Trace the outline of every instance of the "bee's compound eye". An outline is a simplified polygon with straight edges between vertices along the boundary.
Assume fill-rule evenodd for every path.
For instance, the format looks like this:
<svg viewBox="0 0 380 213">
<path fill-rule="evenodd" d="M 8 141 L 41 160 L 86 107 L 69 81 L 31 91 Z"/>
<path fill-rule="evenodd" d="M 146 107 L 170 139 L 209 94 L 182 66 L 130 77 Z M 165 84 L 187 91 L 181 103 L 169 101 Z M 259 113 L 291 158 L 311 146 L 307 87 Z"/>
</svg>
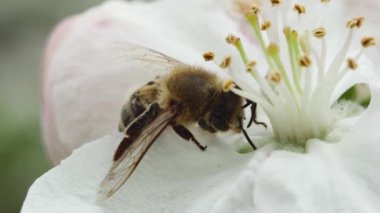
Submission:
<svg viewBox="0 0 380 213">
<path fill-rule="evenodd" d="M 210 121 L 216 129 L 221 131 L 225 131 L 229 130 L 229 125 L 227 121 L 226 120 L 225 116 L 222 115 L 224 114 L 218 113 L 212 113 L 210 116 Z"/>
</svg>

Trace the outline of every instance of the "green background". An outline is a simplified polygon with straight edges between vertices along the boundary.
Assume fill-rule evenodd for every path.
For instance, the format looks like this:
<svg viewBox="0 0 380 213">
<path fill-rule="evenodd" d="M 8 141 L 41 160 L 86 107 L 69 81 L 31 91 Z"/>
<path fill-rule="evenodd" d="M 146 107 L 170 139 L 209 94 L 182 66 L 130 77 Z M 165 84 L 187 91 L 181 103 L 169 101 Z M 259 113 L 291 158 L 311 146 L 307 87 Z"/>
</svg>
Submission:
<svg viewBox="0 0 380 213">
<path fill-rule="evenodd" d="M 0 213 L 19 212 L 28 189 L 32 182 L 51 167 L 50 163 L 44 152 L 41 136 L 40 117 L 40 84 L 40 61 L 45 42 L 50 32 L 58 21 L 71 14 L 75 14 L 93 5 L 98 4 L 102 0 L 84 0 L 68 1 L 46 0 L 0 0 Z"/>
</svg>

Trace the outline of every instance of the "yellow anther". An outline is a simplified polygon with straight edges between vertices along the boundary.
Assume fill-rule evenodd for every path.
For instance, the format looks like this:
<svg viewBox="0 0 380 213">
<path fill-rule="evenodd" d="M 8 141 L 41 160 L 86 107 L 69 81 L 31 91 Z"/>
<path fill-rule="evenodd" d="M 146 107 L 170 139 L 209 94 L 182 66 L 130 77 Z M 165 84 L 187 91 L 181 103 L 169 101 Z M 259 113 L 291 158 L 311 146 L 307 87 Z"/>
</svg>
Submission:
<svg viewBox="0 0 380 213">
<path fill-rule="evenodd" d="M 299 15 L 304 14 L 306 13 L 306 9 L 303 5 L 297 4 L 295 4 L 293 10 L 297 12 Z"/>
<path fill-rule="evenodd" d="M 231 56 L 226 56 L 222 61 L 220 65 L 219 66 L 223 69 L 224 69 L 228 68 L 231 64 L 231 60 L 232 60 Z"/>
<path fill-rule="evenodd" d="M 264 21 L 261 25 L 261 30 L 265 31 L 266 30 L 270 28 L 271 26 L 271 22 L 269 21 Z"/>
<path fill-rule="evenodd" d="M 226 80 L 223 82 L 223 91 L 226 92 L 230 91 L 231 89 L 235 87 L 235 83 L 230 79 Z"/>
<path fill-rule="evenodd" d="M 261 13 L 259 12 L 261 11 L 258 5 L 257 4 L 253 4 L 250 9 L 252 13 L 253 12 L 255 14 Z"/>
<path fill-rule="evenodd" d="M 283 31 L 286 37 L 294 36 L 297 37 L 298 35 L 297 31 L 296 31 L 292 29 L 288 26 L 286 27 L 284 27 Z"/>
<path fill-rule="evenodd" d="M 215 54 L 213 52 L 209 51 L 207 53 L 206 51 L 203 55 L 204 60 L 206 61 L 210 61 L 214 60 Z"/>
<path fill-rule="evenodd" d="M 358 65 L 355 59 L 351 58 L 348 58 L 347 60 L 347 64 L 348 68 L 350 68 L 352 70 L 356 70 L 358 66 Z"/>
<path fill-rule="evenodd" d="M 267 76 L 267 78 L 269 81 L 277 84 L 280 83 L 281 79 L 281 74 L 277 71 L 274 71 L 270 72 Z"/>
<path fill-rule="evenodd" d="M 311 59 L 308 55 L 305 55 L 301 56 L 301 57 L 299 61 L 299 64 L 303 67 L 309 67 L 311 64 Z"/>
<path fill-rule="evenodd" d="M 363 24 L 365 20 L 365 18 L 363 17 L 360 17 L 356 18 L 357 23 L 356 24 L 359 29 Z"/>
<path fill-rule="evenodd" d="M 251 0 L 233 0 L 234 5 L 233 3 L 234 8 L 232 9 L 236 10 L 233 12 L 237 12 L 240 16 L 240 14 L 244 15 L 249 9 L 250 11 L 250 9 L 252 2 Z"/>
<path fill-rule="evenodd" d="M 326 31 L 324 27 L 322 27 L 315 29 L 313 32 L 313 36 L 319 39 L 324 38 L 325 34 L 326 36 Z"/>
<path fill-rule="evenodd" d="M 251 72 L 255 71 L 254 70 L 254 68 L 256 65 L 257 64 L 256 61 L 248 61 L 250 62 L 246 63 L 245 68 L 246 66 L 246 71 Z"/>
<path fill-rule="evenodd" d="M 236 46 L 240 41 L 240 38 L 234 35 L 231 34 L 227 36 L 226 39 L 225 39 L 228 44 L 231 44 Z"/>
<path fill-rule="evenodd" d="M 276 6 L 280 4 L 281 4 L 282 0 L 271 0 L 272 6 Z"/>
<path fill-rule="evenodd" d="M 321 0 L 321 3 L 326 3 L 330 2 L 330 0 Z"/>
<path fill-rule="evenodd" d="M 374 37 L 364 37 L 363 39 L 362 37 L 361 43 L 364 48 L 368 48 L 369 47 L 374 46 L 376 45 L 376 41 Z"/>
<path fill-rule="evenodd" d="M 356 28 L 360 28 L 363 24 L 365 19 L 363 18 L 365 17 L 357 17 L 353 19 L 348 21 L 346 25 L 346 27 L 351 29 Z"/>
</svg>

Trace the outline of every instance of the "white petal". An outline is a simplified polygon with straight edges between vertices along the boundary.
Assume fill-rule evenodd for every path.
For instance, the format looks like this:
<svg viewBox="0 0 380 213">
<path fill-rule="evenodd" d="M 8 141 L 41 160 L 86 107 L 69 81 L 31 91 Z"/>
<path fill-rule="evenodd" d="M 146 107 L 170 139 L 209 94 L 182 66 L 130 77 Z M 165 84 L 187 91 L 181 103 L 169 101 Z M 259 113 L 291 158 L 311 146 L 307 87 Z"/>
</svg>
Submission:
<svg viewBox="0 0 380 213">
<path fill-rule="evenodd" d="M 379 81 L 374 80 L 371 84 L 372 100 L 368 109 L 341 142 L 332 145 L 319 140 L 309 140 L 306 154 L 300 154 L 283 151 L 273 151 L 268 158 L 260 164 L 259 169 L 251 170 L 251 179 L 246 182 L 246 186 L 252 190 L 251 198 L 254 203 L 251 207 L 250 212 L 320 212 L 377 212 L 380 208 L 380 173 L 378 169 L 380 165 L 380 134 L 378 130 L 380 113 L 380 88 Z M 235 194 L 231 193 L 225 196 L 223 204 L 217 209 L 228 209 L 232 212 L 240 212 L 233 209 L 237 203 Z"/>
<path fill-rule="evenodd" d="M 232 151 L 230 147 L 218 142 L 221 138 L 211 136 L 207 139 L 209 147 L 206 152 L 201 152 L 192 144 L 183 142 L 169 130 L 164 133 L 153 146 L 131 178 L 127 182 L 112 198 L 103 204 L 95 203 L 97 187 L 110 165 L 111 156 L 120 139 L 120 135 L 106 137 L 84 146 L 75 152 L 59 166 L 53 169 L 36 181 L 30 189 L 23 207 L 23 212 L 54 212 L 63 209 L 69 212 L 150 212 L 219 212 L 223 213 L 240 212 L 341 212 L 376 212 L 380 207 L 380 183 L 379 179 L 380 153 L 378 124 L 380 97 L 380 85 L 371 83 L 372 101 L 368 109 L 344 140 L 336 144 L 330 144 L 317 140 L 308 141 L 308 154 L 300 154 L 284 151 L 273 151 L 270 145 L 263 148 L 252 154 L 242 155 Z"/>
<path fill-rule="evenodd" d="M 363 56 L 359 62 L 359 66 L 357 70 L 353 71 L 350 70 L 346 76 L 337 84 L 335 89 L 330 100 L 331 103 L 333 103 L 345 92 L 350 88 L 356 84 L 357 84 L 361 83 L 368 84 L 372 81 L 379 79 L 379 71 L 371 60 L 365 56 Z"/>
<path fill-rule="evenodd" d="M 207 212 L 221 196 L 227 194 L 230 186 L 237 182 L 238 177 L 252 155 L 239 154 L 219 142 L 220 138 L 214 138 L 205 152 L 200 151 L 194 144 L 186 142 L 171 134 L 171 130 L 167 130 L 156 142 L 126 184 L 112 197 L 103 204 L 95 202 L 98 185 L 110 167 L 113 151 L 121 139 L 121 135 L 107 136 L 84 146 L 76 151 L 59 165 L 34 182 L 29 191 L 23 207 L 22 212 L 59 212 L 63 210 L 67 212 L 168 212 Z"/>
<path fill-rule="evenodd" d="M 332 150 L 332 145 L 326 144 L 320 141 L 313 140 L 311 143 L 308 154 L 298 154 L 286 152 L 280 152 L 272 153 L 271 157 L 263 163 L 262 168 L 257 174 L 257 181 L 254 188 L 255 208 L 258 212 L 360 212 L 373 212 L 380 207 L 378 202 L 372 201 L 379 201 L 379 194 L 375 193 L 376 189 L 371 190 L 362 187 L 363 182 L 365 182 L 366 177 L 357 179 L 345 166 L 349 159 L 338 156 Z M 351 161 L 360 161 L 360 159 L 356 158 Z M 377 175 L 373 172 L 372 175 Z M 370 167 L 373 169 L 377 167 Z"/>
<path fill-rule="evenodd" d="M 359 184 L 362 189 L 372 193 L 368 202 L 373 202 L 380 206 L 380 171 L 377 169 L 380 165 L 380 134 L 379 129 L 380 107 L 380 88 L 379 79 L 375 80 L 369 85 L 371 90 L 371 102 L 368 108 L 361 117 L 352 129 L 352 130 L 335 149 L 337 156 L 342 160 L 342 165 L 349 173 L 352 178 Z"/>
</svg>

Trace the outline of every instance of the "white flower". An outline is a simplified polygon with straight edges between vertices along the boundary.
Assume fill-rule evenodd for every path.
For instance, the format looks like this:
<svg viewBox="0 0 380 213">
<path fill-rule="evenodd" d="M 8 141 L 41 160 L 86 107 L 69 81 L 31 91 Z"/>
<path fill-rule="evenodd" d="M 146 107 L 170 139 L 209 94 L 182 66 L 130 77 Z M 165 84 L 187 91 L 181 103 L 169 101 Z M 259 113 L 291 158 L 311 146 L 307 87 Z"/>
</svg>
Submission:
<svg viewBox="0 0 380 213">
<path fill-rule="evenodd" d="M 77 17 L 70 25 L 71 30 L 59 44 L 53 43 L 49 49 L 55 52 L 45 60 L 45 75 L 44 96 L 47 127 L 55 131 L 47 131 L 47 141 L 57 141 L 48 145 L 48 150 L 57 149 L 61 151 L 58 159 L 68 154 L 71 150 L 88 141 L 100 138 L 79 148 L 58 166 L 45 174 L 31 186 L 21 212 L 335 212 L 377 212 L 380 208 L 380 153 L 378 124 L 380 115 L 380 80 L 371 63 L 361 52 L 360 39 L 348 36 L 347 44 L 353 44 L 349 51 L 342 47 L 346 31 L 342 2 L 334 1 L 323 7 L 318 1 L 306 4 L 306 14 L 299 15 L 291 10 L 294 4 L 285 3 L 272 7 L 267 1 L 262 4 L 259 22 L 272 21 L 268 33 L 259 31 L 255 25 L 255 14 L 248 15 L 258 37 L 263 36 L 262 45 L 264 54 L 249 49 L 254 45 L 261 46 L 253 41 L 254 36 L 240 19 L 235 19 L 219 1 L 182 1 L 166 0 L 147 5 L 140 3 L 108 2 Z M 269 128 L 256 127 L 251 133 L 260 148 L 254 152 L 239 154 L 228 142 L 244 140 L 240 136 L 210 135 L 199 131 L 195 132 L 209 148 L 203 153 L 191 144 L 183 141 L 168 129 L 157 140 L 132 176 L 114 196 L 101 204 L 95 201 L 99 183 L 110 167 L 113 153 L 122 136 L 116 133 L 110 136 L 100 137 L 115 132 L 124 93 L 134 83 L 139 84 L 154 77 L 152 72 L 143 69 L 137 64 L 116 63 L 114 46 L 125 39 L 158 50 L 189 64 L 198 64 L 217 70 L 216 66 L 202 62 L 201 54 L 210 49 L 220 57 L 229 54 L 234 55 L 229 72 L 241 89 L 234 91 L 256 101 L 268 117 Z M 369 84 L 372 98 L 369 107 L 362 112 L 358 106 L 352 103 L 333 105 L 338 96 L 357 81 Z M 238 34 L 247 52 L 247 58 L 256 60 L 256 67 L 251 63 L 241 63 L 231 47 L 224 43 L 224 37 L 230 33 Z M 293 31 L 286 31 L 291 38 L 290 47 L 302 43 L 303 47 L 288 54 L 287 45 L 282 33 L 282 28 L 288 25 L 299 32 L 300 41 L 293 39 Z M 323 24 L 326 30 L 326 36 L 320 40 L 302 35 L 305 29 L 318 29 Z M 356 71 L 346 71 L 345 62 L 348 56 L 353 58 L 348 65 Z M 230 37 L 230 42 L 242 50 L 236 37 Z M 357 18 L 350 26 L 358 28 L 362 20 Z M 348 73 L 340 78 L 330 78 L 329 73 L 339 77 L 341 70 Z M 294 54 L 293 69 L 288 55 Z M 277 43 L 270 48 L 266 51 L 269 41 Z M 277 58 L 277 52 L 284 66 L 283 71 Z M 320 78 L 317 70 L 327 70 Z M 298 65 L 298 60 L 302 58 L 304 68 Z M 298 146 L 303 153 L 288 151 L 293 148 L 299 151 Z M 358 57 L 350 54 L 359 49 Z M 316 37 L 323 37 L 321 28 Z M 298 77 L 293 78 L 292 68 Z M 58 152 L 51 152 L 52 158 Z M 322 47 L 326 41 L 326 51 Z"/>
</svg>

